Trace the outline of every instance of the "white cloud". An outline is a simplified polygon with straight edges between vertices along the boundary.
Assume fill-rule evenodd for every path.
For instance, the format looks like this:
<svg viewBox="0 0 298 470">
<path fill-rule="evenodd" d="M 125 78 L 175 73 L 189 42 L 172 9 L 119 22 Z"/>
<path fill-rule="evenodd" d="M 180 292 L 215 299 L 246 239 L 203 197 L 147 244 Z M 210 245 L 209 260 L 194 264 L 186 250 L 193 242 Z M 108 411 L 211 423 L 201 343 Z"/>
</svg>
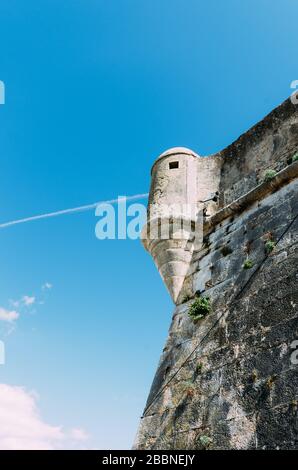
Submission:
<svg viewBox="0 0 298 470">
<path fill-rule="evenodd" d="M 26 295 L 22 297 L 22 299 L 23 303 L 27 306 L 29 306 L 35 303 L 35 299 L 36 300 L 34 296 L 28 296 Z"/>
<path fill-rule="evenodd" d="M 15 308 L 20 308 L 23 306 L 29 306 L 33 305 L 36 301 L 36 297 L 34 296 L 24 295 L 21 299 L 17 300 L 11 300 L 9 301 L 11 305 Z"/>
<path fill-rule="evenodd" d="M 42 289 L 44 290 L 48 289 L 49 290 L 53 287 L 51 283 L 47 282 L 46 282 L 42 285 Z"/>
<path fill-rule="evenodd" d="M 47 450 L 67 448 L 75 448 L 76 446 L 69 438 L 76 441 L 86 440 L 88 437 L 87 433 L 81 428 L 74 428 L 68 433 L 64 431 L 61 426 L 55 426 L 47 424 L 41 417 L 37 405 L 37 394 L 27 392 L 23 387 L 13 386 L 5 384 L 0 384 L 0 450 Z"/>
<path fill-rule="evenodd" d="M 89 436 L 88 435 L 84 429 L 80 428 L 72 428 L 70 432 L 70 437 L 75 440 L 79 441 L 83 441 L 87 440 Z"/>
<path fill-rule="evenodd" d="M 0 384 L 0 420 L 1 424 L 0 431 L 0 450 L 19 449 L 53 449 L 56 442 L 64 438 L 60 427 L 51 426 L 43 422 L 39 414 L 36 404 L 36 396 L 27 392 L 21 387 L 15 387 L 4 384 Z"/>
<path fill-rule="evenodd" d="M 6 335 L 11 334 L 14 330 L 16 326 L 16 321 L 24 311 L 32 313 L 36 313 L 33 306 L 37 304 L 41 305 L 45 303 L 45 300 L 39 300 L 36 296 L 32 295 L 24 295 L 19 299 L 15 300 L 13 299 L 9 299 L 9 303 L 11 310 L 5 308 L 0 306 L 0 322 L 6 322 L 6 324 L 9 324 L 9 329 L 4 331 Z M 53 285 L 47 282 L 42 285 L 43 297 L 45 297 L 45 290 L 50 290 Z"/>
<path fill-rule="evenodd" d="M 10 311 L 4 308 L 0 307 L 0 321 L 3 321 L 11 323 L 18 319 L 19 318 L 19 314 L 18 312 L 14 310 Z"/>
</svg>

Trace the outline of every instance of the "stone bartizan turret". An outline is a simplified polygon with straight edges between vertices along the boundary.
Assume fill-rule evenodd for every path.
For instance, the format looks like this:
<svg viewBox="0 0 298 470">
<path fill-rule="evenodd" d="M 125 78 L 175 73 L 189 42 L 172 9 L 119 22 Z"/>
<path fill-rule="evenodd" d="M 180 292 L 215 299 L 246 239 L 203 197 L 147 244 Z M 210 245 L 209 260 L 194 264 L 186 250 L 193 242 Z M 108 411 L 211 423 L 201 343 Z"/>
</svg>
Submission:
<svg viewBox="0 0 298 470">
<path fill-rule="evenodd" d="M 151 185 L 149 198 L 147 223 L 143 231 L 143 243 L 145 248 L 152 256 L 162 278 L 174 302 L 176 303 L 182 288 L 184 280 L 189 268 L 195 243 L 194 234 L 203 233 L 197 228 L 202 220 L 201 215 L 210 216 L 217 208 L 218 191 L 220 166 L 217 158 L 209 157 L 201 157 L 191 150 L 183 147 L 176 147 L 168 150 L 160 155 L 153 165 L 151 172 Z"/>
</svg>

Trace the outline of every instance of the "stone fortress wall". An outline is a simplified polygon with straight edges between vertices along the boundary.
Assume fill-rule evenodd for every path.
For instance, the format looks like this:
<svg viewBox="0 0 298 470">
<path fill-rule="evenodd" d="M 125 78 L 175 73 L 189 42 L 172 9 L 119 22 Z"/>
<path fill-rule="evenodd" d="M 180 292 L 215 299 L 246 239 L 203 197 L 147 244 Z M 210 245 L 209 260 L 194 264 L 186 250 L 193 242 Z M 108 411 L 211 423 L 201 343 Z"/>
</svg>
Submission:
<svg viewBox="0 0 298 470">
<path fill-rule="evenodd" d="M 157 207 L 163 196 L 168 202 L 195 199 L 199 209 L 210 193 L 218 193 L 216 200 L 207 201 L 203 227 L 203 242 L 198 246 L 189 242 L 187 233 L 178 240 L 151 240 L 143 243 L 154 260 L 176 305 L 168 336 L 149 395 L 134 445 L 138 449 L 298 449 L 298 366 L 293 359 L 293 342 L 298 339 L 298 216 L 298 161 L 293 161 L 293 157 L 298 151 L 298 119 L 297 107 L 287 100 L 225 150 L 214 155 L 201 158 L 187 149 L 172 149 L 161 156 L 153 166 L 149 206 L 153 209 L 154 217 L 162 217 Z M 188 312 L 197 295 L 210 298 L 211 311 L 206 317 L 194 323 Z M 181 162 L 181 172 L 175 174 L 175 183 L 170 181 L 177 168 L 170 169 L 169 163 Z M 278 173 L 271 180 L 263 181 L 269 169 Z M 268 240 L 273 242 L 274 247 L 270 254 L 266 248 Z M 195 196 L 192 188 L 194 175 L 197 179 Z M 193 169 L 190 176 L 185 168 L 188 164 Z M 248 259 L 251 264 L 250 269 L 243 269 Z"/>
</svg>

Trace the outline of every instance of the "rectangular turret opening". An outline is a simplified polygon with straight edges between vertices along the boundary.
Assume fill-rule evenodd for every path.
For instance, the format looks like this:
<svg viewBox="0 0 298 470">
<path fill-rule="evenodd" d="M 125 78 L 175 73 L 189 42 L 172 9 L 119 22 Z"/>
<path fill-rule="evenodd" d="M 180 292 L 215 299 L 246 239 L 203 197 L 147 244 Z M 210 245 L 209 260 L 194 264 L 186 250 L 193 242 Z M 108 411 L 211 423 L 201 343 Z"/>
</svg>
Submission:
<svg viewBox="0 0 298 470">
<path fill-rule="evenodd" d="M 179 162 L 177 161 L 173 161 L 175 162 L 170 162 L 169 165 L 169 169 L 178 169 L 179 167 Z"/>
</svg>

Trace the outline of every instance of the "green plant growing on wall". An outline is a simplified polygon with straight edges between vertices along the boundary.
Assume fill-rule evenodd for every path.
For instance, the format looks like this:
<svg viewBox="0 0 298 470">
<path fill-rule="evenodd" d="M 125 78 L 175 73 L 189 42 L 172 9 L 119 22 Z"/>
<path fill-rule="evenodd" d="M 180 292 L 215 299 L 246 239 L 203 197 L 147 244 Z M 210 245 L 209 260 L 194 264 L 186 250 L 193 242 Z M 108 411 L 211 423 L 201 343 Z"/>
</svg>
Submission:
<svg viewBox="0 0 298 470">
<path fill-rule="evenodd" d="M 265 244 L 265 248 L 267 252 L 267 253 L 271 253 L 274 249 L 276 245 L 275 241 L 271 240 L 268 240 Z"/>
<path fill-rule="evenodd" d="M 270 181 L 276 176 L 277 172 L 275 170 L 269 169 L 271 170 L 267 170 L 264 177 L 264 182 L 268 182 Z"/>
<path fill-rule="evenodd" d="M 243 265 L 243 269 L 251 269 L 254 265 L 253 261 L 251 259 L 247 258 L 244 263 Z"/>
<path fill-rule="evenodd" d="M 292 160 L 293 164 L 294 162 L 298 161 L 298 152 L 297 152 L 293 155 Z"/>
<path fill-rule="evenodd" d="M 195 323 L 199 320 L 205 317 L 209 314 L 211 310 L 211 306 L 210 299 L 207 297 L 197 297 L 191 305 L 189 309 L 188 313 L 191 318 Z"/>
<path fill-rule="evenodd" d="M 210 437 L 206 435 L 202 435 L 199 437 L 199 441 L 203 448 L 206 449 L 210 446 L 212 442 L 212 438 L 210 438 Z"/>
</svg>

